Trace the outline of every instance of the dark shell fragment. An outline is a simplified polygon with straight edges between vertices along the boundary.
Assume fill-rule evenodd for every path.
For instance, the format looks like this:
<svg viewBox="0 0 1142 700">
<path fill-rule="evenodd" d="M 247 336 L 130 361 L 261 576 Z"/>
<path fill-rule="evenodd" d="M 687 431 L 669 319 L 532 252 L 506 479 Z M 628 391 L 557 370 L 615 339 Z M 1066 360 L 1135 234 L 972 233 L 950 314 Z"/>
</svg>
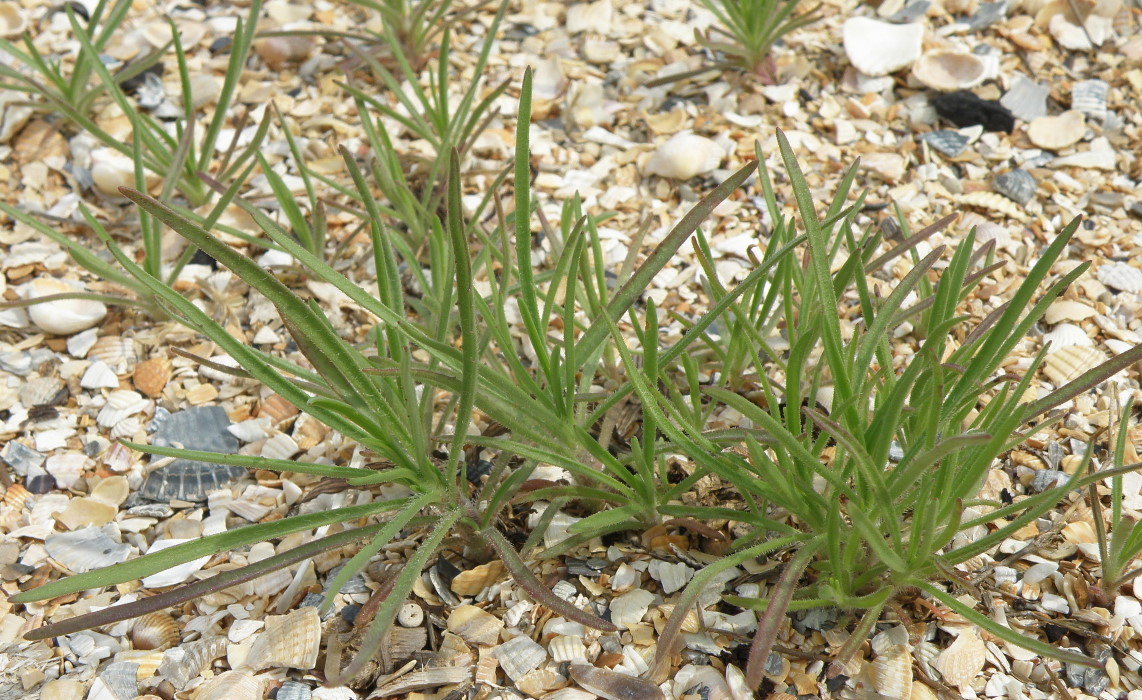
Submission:
<svg viewBox="0 0 1142 700">
<path fill-rule="evenodd" d="M 985 100 L 969 91 L 957 91 L 932 97 L 930 102 L 939 115 L 959 127 L 982 125 L 986 131 L 992 132 L 999 131 L 1010 133 L 1014 129 L 1015 117 L 1009 110 L 997 101 Z"/>
</svg>

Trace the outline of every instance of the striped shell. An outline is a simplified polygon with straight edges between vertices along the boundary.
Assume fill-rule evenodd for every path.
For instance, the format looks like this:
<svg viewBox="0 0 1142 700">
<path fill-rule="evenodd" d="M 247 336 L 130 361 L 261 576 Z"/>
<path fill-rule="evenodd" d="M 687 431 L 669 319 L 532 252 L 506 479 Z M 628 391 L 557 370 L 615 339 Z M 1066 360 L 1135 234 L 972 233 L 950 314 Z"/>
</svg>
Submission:
<svg viewBox="0 0 1142 700">
<path fill-rule="evenodd" d="M 995 192 L 977 191 L 961 195 L 956 199 L 960 204 L 979 208 L 1003 215 L 1021 222 L 1026 222 L 1030 219 L 1015 202 Z"/>
<path fill-rule="evenodd" d="M 321 640 L 321 624 L 317 608 L 307 605 L 286 615 L 266 617 L 266 629 L 254 641 L 246 660 L 246 664 L 253 672 L 269 668 L 292 668 L 306 670 L 315 668 Z"/>
<path fill-rule="evenodd" d="M 163 612 L 154 612 L 139 617 L 134 623 L 131 629 L 130 636 L 133 648 L 137 650 L 153 650 L 164 649 L 177 645 L 182 638 L 177 624 L 170 614 Z"/>
<path fill-rule="evenodd" d="M 953 643 L 941 652 L 934 665 L 941 674 L 947 684 L 964 688 L 982 671 L 986 658 L 986 647 L 973 629 L 963 629 Z"/>
</svg>

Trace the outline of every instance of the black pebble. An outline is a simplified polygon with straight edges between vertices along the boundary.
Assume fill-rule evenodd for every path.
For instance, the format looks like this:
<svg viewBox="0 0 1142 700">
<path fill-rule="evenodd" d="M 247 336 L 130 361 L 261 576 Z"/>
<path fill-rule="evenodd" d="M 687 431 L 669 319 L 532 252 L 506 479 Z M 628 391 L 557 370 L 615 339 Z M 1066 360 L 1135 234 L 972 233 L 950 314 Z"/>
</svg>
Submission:
<svg viewBox="0 0 1142 700">
<path fill-rule="evenodd" d="M 992 132 L 999 131 L 1010 133 L 1014 130 L 1015 116 L 997 101 L 984 100 L 970 91 L 958 91 L 951 93 L 943 94 L 931 99 L 930 102 L 940 116 L 950 121 L 958 127 L 966 127 L 978 124 L 983 125 L 986 131 Z"/>
</svg>

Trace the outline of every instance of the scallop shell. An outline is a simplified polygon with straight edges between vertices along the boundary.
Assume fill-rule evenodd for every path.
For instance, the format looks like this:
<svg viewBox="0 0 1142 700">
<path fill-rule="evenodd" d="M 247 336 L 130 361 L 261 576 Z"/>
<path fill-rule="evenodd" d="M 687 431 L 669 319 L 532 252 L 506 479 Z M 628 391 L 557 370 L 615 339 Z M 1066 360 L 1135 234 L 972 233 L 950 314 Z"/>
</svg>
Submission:
<svg viewBox="0 0 1142 700">
<path fill-rule="evenodd" d="M 496 649 L 495 654 L 500 666 L 513 682 L 518 680 L 544 662 L 547 657 L 547 651 L 541 646 L 526 636 L 522 635 L 511 639 L 501 645 Z"/>
<path fill-rule="evenodd" d="M 958 156 L 964 149 L 970 140 L 966 135 L 954 130 L 939 130 L 919 135 L 920 139 L 927 143 L 930 147 L 951 158 Z"/>
<path fill-rule="evenodd" d="M 1094 342 L 1083 328 L 1069 323 L 1061 323 L 1049 332 L 1044 334 L 1043 338 L 1044 342 L 1051 342 L 1051 347 L 1049 352 L 1053 353 L 1064 347 L 1079 346 L 1093 346 Z"/>
<path fill-rule="evenodd" d="M 495 616 L 477 607 L 470 605 L 461 605 L 452 610 L 447 621 L 447 629 L 456 634 L 470 644 L 483 645 L 493 645 L 497 643 L 500 633 L 505 623 Z"/>
<path fill-rule="evenodd" d="M 192 700 L 260 700 L 263 696 L 263 681 L 244 670 L 230 670 L 208 680 L 196 689 L 192 696 Z"/>
<path fill-rule="evenodd" d="M 24 32 L 27 27 L 27 21 L 17 2 L 9 2 L 0 3 L 0 37 L 11 39 L 17 37 Z"/>
<path fill-rule="evenodd" d="M 1016 77 L 1010 88 L 1000 99 L 1000 103 L 1018 118 L 1028 122 L 1047 115 L 1046 102 L 1050 89 L 1045 85 L 1033 81 L 1021 75 Z"/>
<path fill-rule="evenodd" d="M 461 572 L 452 579 L 450 587 L 455 594 L 462 596 L 476 596 L 486 588 L 502 580 L 505 568 L 503 562 L 496 560 Z"/>
<path fill-rule="evenodd" d="M 129 390 L 117 390 L 110 393 L 107 397 L 106 402 L 99 412 L 96 419 L 99 425 L 106 428 L 111 428 L 127 417 L 140 412 L 148 408 L 151 402 L 143 397 L 137 392 Z"/>
<path fill-rule="evenodd" d="M 871 667 L 873 684 L 876 690 L 881 696 L 903 700 L 909 696 L 912 682 L 912 654 L 907 646 L 896 644 L 888 647 L 878 654 Z"/>
<path fill-rule="evenodd" d="M 1011 200 L 995 192 L 976 191 L 960 195 L 956 200 L 961 204 L 976 207 L 1000 214 L 1022 222 L 1028 221 L 1029 217 Z"/>
<path fill-rule="evenodd" d="M 1055 116 L 1046 116 L 1035 119 L 1027 127 L 1028 136 L 1032 143 L 1037 147 L 1055 151 L 1071 146 L 1082 139 L 1086 131 L 1085 118 L 1082 112 L 1072 109 Z"/>
<path fill-rule="evenodd" d="M 673 693 L 675 697 L 699 697 L 703 700 L 733 700 L 731 690 L 723 674 L 713 667 L 706 665 L 700 666 L 686 665 L 676 673 L 673 680 Z"/>
<path fill-rule="evenodd" d="M 95 326 L 107 315 L 107 307 L 102 302 L 86 299 L 63 299 L 34 304 L 28 307 L 27 312 L 32 323 L 45 332 L 58 335 L 70 335 Z M 29 300 L 52 295 L 86 291 L 81 285 L 73 285 L 50 276 L 43 276 L 29 282 L 24 288 L 24 298 Z"/>
<path fill-rule="evenodd" d="M 164 649 L 177 645 L 182 638 L 177 624 L 170 614 L 163 612 L 155 612 L 138 617 L 132 626 L 130 634 L 133 648 L 137 650 L 147 650 Z"/>
<path fill-rule="evenodd" d="M 1079 377 L 1084 373 L 1105 362 L 1108 358 L 1104 352 L 1094 347 L 1084 346 L 1069 346 L 1052 353 L 1048 354 L 1043 363 L 1043 372 L 1055 386 L 1060 386 Z"/>
<path fill-rule="evenodd" d="M 1018 168 L 997 176 L 993 185 L 996 192 L 1021 205 L 1025 205 L 1034 197 L 1036 188 L 1036 180 L 1026 171 Z"/>
<path fill-rule="evenodd" d="M 133 381 L 136 388 L 143 394 L 151 398 L 157 398 L 162 392 L 170 378 L 172 365 L 170 360 L 164 357 L 154 357 L 143 362 L 136 366 L 133 375 Z"/>
<path fill-rule="evenodd" d="M 1108 287 L 1117 291 L 1135 293 L 1142 291 L 1142 270 L 1121 262 L 1102 263 L 1097 270 L 1097 279 Z"/>
<path fill-rule="evenodd" d="M 657 685 L 648 680 L 585 664 L 575 664 L 570 667 L 570 677 L 584 689 L 608 700 L 664 700 L 662 692 Z"/>
<path fill-rule="evenodd" d="M 988 64 L 979 56 L 972 53 L 943 49 L 925 52 L 912 67 L 912 73 L 921 83 L 933 89 L 947 92 L 971 88 L 980 84 L 988 77 Z"/>
<path fill-rule="evenodd" d="M 1085 115 L 1101 122 L 1105 120 L 1107 115 L 1107 99 L 1109 88 L 1108 82 L 1098 79 L 1090 79 L 1074 83 L 1071 94 L 1071 109 L 1080 111 Z"/>
<path fill-rule="evenodd" d="M 934 665 L 947 684 L 964 688 L 971 683 L 982 670 L 986 659 L 986 648 L 973 629 L 963 629 L 952 644 L 943 650 Z"/>
<path fill-rule="evenodd" d="M 865 74 L 871 76 L 883 76 L 909 66 L 920 57 L 924 28 L 922 23 L 894 24 L 863 17 L 852 17 L 845 21 L 842 28 L 844 49 L 852 65 Z"/>
<path fill-rule="evenodd" d="M 321 624 L 317 608 L 308 605 L 285 615 L 267 617 L 265 630 L 255 640 L 246 659 L 246 665 L 255 672 L 270 668 L 292 668 L 306 670 L 315 668 L 321 640 Z"/>
<path fill-rule="evenodd" d="M 657 148 L 644 167 L 645 174 L 680 180 L 688 180 L 696 176 L 708 173 L 718 168 L 725 156 L 725 152 L 714 140 L 685 131 L 676 134 Z"/>
</svg>

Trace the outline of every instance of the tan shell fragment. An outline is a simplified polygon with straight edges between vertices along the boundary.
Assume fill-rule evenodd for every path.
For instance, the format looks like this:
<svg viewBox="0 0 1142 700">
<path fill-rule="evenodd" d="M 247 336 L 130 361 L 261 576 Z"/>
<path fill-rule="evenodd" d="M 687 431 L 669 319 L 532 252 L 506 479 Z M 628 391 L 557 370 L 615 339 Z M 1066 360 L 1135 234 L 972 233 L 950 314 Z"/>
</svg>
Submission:
<svg viewBox="0 0 1142 700">
<path fill-rule="evenodd" d="M 1085 133 L 1085 116 L 1079 110 L 1069 110 L 1059 115 L 1040 117 L 1032 121 L 1028 126 L 1027 131 L 1029 139 L 1037 147 L 1056 151 L 1072 145 L 1081 140 Z"/>
<path fill-rule="evenodd" d="M 11 39 L 17 37 L 27 29 L 27 22 L 19 5 L 20 4 L 16 2 L 9 1 L 0 3 L 0 37 Z"/>
<path fill-rule="evenodd" d="M 246 659 L 246 665 L 255 672 L 268 668 L 279 667 L 307 670 L 315 668 L 320 646 L 321 626 L 317 607 L 305 606 L 286 615 L 266 617 L 266 629 L 255 640 Z"/>
<path fill-rule="evenodd" d="M 912 73 L 923 84 L 931 88 L 942 91 L 952 91 L 971 88 L 983 82 L 987 76 L 987 64 L 982 58 L 973 53 L 943 49 L 925 52 L 912 67 Z"/>
<path fill-rule="evenodd" d="M 1102 350 L 1088 346 L 1068 346 L 1048 354 L 1043 363 L 1043 372 L 1052 383 L 1059 386 L 1075 379 L 1084 373 L 1105 362 L 1108 358 Z"/>
<path fill-rule="evenodd" d="M 504 571 L 504 564 L 497 559 L 487 563 L 462 572 L 455 576 L 451 584 L 451 590 L 459 596 L 476 596 L 487 587 L 500 581 Z"/>
<path fill-rule="evenodd" d="M 912 679 L 912 656 L 908 647 L 903 645 L 895 644 L 886 648 L 883 652 L 878 654 L 872 665 L 872 676 L 873 684 L 878 694 L 887 698 L 902 700 L 908 697 L 911 691 Z"/>
<path fill-rule="evenodd" d="M 1097 310 L 1087 304 L 1077 301 L 1065 299 L 1053 302 L 1047 309 L 1043 318 L 1044 322 L 1053 325 L 1064 321 L 1071 322 L 1079 322 L 1097 315 Z"/>
<path fill-rule="evenodd" d="M 1021 222 L 1026 222 L 1030 219 L 1015 202 L 995 192 L 976 191 L 960 195 L 956 200 L 961 204 L 976 207 L 1006 216 Z"/>
<path fill-rule="evenodd" d="M 164 357 L 156 357 L 147 360 L 137 365 L 133 374 L 133 381 L 136 388 L 142 393 L 150 398 L 157 398 L 161 393 L 170 379 L 172 366 L 171 361 Z"/>
<path fill-rule="evenodd" d="M 934 665 L 941 674 L 945 682 L 950 685 L 964 688 L 982 671 L 986 658 L 986 649 L 984 644 L 973 629 L 963 629 L 954 642 L 941 652 Z"/>
<path fill-rule="evenodd" d="M 209 679 L 195 690 L 192 696 L 192 700 L 260 700 L 263 696 L 263 681 L 251 675 L 246 670 L 231 670 Z"/>
<path fill-rule="evenodd" d="M 471 605 L 461 605 L 453 610 L 448 617 L 447 624 L 448 630 L 458 635 L 470 644 L 483 645 L 495 645 L 498 641 L 500 632 L 505 625 L 501 620 L 479 608 Z"/>
<path fill-rule="evenodd" d="M 177 624 L 170 614 L 163 612 L 156 612 L 144 615 L 137 619 L 132 626 L 130 636 L 133 648 L 137 650 L 151 650 L 164 649 L 177 645 L 182 638 Z"/>
</svg>

